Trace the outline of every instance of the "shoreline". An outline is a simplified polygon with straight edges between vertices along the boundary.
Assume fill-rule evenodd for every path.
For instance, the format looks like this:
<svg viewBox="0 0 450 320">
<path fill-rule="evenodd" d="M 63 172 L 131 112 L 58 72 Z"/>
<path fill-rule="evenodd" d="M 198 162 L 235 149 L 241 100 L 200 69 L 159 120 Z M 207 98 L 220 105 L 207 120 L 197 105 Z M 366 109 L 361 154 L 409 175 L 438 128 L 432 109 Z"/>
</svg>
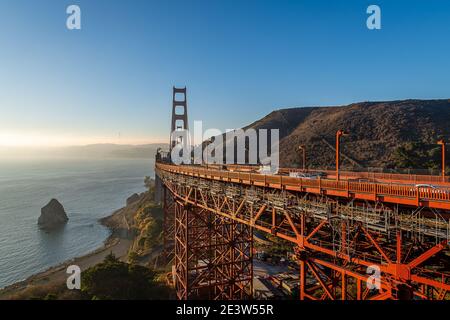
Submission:
<svg viewBox="0 0 450 320">
<path fill-rule="evenodd" d="M 133 243 L 133 237 L 131 228 L 127 218 L 127 214 L 134 211 L 138 202 L 139 201 L 114 211 L 109 215 L 98 220 L 98 223 L 108 228 L 111 233 L 101 246 L 83 255 L 69 259 L 58 264 L 50 267 L 45 270 L 32 275 L 25 279 L 6 286 L 0 289 L 0 300 L 7 300 L 16 295 L 34 286 L 63 284 L 69 275 L 66 272 L 68 266 L 73 265 L 77 265 L 83 271 L 103 261 L 108 254 L 112 253 L 118 258 L 123 261 L 127 259 L 128 252 Z"/>
</svg>

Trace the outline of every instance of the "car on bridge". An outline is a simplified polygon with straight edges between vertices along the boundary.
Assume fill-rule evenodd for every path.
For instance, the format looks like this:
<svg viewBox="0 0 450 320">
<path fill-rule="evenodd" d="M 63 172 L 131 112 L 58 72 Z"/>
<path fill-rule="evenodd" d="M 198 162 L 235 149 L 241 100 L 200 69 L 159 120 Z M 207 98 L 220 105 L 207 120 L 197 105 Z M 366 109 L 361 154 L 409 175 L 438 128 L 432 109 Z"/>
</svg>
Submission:
<svg viewBox="0 0 450 320">
<path fill-rule="evenodd" d="M 410 192 L 411 191 L 419 190 L 420 192 L 429 191 L 433 193 L 438 194 L 450 195 L 450 188 L 429 184 L 419 183 L 421 184 L 414 184 L 416 185 L 409 184 L 406 186 L 411 186 Z"/>
<path fill-rule="evenodd" d="M 292 177 L 306 179 L 314 179 L 325 178 L 326 176 L 326 174 L 322 172 L 290 172 L 288 177 Z"/>
</svg>

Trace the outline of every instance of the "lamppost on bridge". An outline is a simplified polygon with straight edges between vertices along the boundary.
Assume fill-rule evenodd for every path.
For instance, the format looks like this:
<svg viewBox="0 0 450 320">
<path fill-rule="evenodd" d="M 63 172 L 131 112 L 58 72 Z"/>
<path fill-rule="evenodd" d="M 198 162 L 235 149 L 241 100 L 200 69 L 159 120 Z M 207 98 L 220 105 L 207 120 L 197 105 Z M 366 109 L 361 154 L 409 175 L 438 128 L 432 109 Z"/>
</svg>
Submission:
<svg viewBox="0 0 450 320">
<path fill-rule="evenodd" d="M 297 148 L 302 151 L 302 163 L 303 171 L 306 171 L 306 147 L 305 145 L 301 145 Z"/>
<path fill-rule="evenodd" d="M 444 183 L 445 179 L 445 172 L 446 166 L 445 159 L 446 147 L 446 143 L 444 139 L 441 139 L 437 141 L 437 144 L 442 146 L 442 180 Z"/>
<path fill-rule="evenodd" d="M 349 133 L 341 129 L 336 132 L 336 180 L 339 181 L 339 174 L 340 156 L 340 139 L 341 137 L 349 134 Z"/>
</svg>

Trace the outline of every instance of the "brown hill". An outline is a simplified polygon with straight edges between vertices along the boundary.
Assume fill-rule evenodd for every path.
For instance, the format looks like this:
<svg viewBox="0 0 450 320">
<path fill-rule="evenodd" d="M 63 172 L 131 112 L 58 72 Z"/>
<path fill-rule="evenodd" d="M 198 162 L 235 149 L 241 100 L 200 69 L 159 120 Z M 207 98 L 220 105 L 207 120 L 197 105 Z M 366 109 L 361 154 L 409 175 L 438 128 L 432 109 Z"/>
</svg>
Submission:
<svg viewBox="0 0 450 320">
<path fill-rule="evenodd" d="M 333 168 L 335 161 L 334 147 L 336 130 L 343 129 L 351 133 L 342 140 L 342 152 L 344 156 L 342 166 L 346 168 L 364 168 L 368 167 L 387 168 L 438 168 L 440 164 L 440 149 L 436 142 L 438 138 L 450 138 L 450 100 L 406 100 L 386 102 L 366 102 L 337 107 L 313 107 L 282 109 L 274 112 L 246 127 L 258 129 L 280 129 L 280 161 L 282 166 L 300 166 L 300 155 L 297 149 L 298 145 L 302 144 L 306 145 L 308 167 Z"/>
</svg>

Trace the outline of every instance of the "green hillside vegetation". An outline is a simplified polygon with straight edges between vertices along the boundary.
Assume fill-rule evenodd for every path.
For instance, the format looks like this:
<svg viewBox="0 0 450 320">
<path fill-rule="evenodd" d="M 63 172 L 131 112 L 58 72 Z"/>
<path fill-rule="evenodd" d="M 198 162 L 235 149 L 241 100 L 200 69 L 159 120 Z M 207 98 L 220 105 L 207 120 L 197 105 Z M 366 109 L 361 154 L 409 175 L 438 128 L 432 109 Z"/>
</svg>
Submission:
<svg viewBox="0 0 450 320">
<path fill-rule="evenodd" d="M 170 299 L 173 290 L 165 285 L 159 278 L 160 275 L 154 270 L 150 268 L 138 265 L 123 262 L 117 259 L 114 255 L 110 254 L 100 263 L 82 272 L 81 283 L 81 290 L 68 290 L 65 283 L 38 286 L 34 286 L 9 298 L 13 300 L 125 300 L 132 299 L 143 300 Z"/>
<path fill-rule="evenodd" d="M 108 255 L 103 262 L 89 269 L 82 273 L 82 282 L 81 295 L 84 299 L 117 300 L 134 300 L 157 299 L 168 299 L 171 291 L 157 280 L 157 273 L 152 269 L 138 265 L 125 263 L 120 261 L 112 255 Z"/>
<path fill-rule="evenodd" d="M 147 203 L 136 212 L 134 219 L 136 234 L 135 240 L 129 255 L 131 260 L 133 260 L 148 253 L 159 245 L 162 245 L 163 217 L 163 209 L 159 206 L 153 203 Z"/>
<path fill-rule="evenodd" d="M 441 169 L 441 147 L 439 146 L 431 145 L 418 142 L 407 142 L 396 148 L 392 156 L 393 163 L 391 164 L 395 167 L 398 167 L 410 169 L 419 168 L 423 167 L 424 168 L 439 170 Z"/>
</svg>

